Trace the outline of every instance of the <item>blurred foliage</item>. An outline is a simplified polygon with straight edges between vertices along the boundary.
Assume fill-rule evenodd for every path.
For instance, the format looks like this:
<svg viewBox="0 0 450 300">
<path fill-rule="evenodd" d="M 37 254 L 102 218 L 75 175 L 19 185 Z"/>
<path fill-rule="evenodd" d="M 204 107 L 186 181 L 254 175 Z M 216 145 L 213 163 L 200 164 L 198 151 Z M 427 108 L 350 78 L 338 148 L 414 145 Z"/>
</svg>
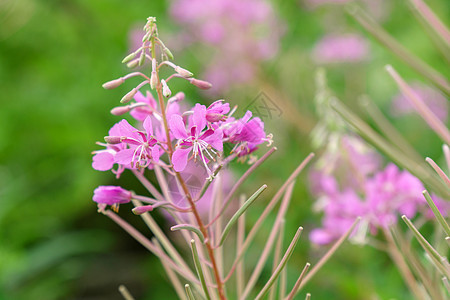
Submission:
<svg viewBox="0 0 450 300">
<path fill-rule="evenodd" d="M 0 299 L 121 299 L 116 287 L 123 282 L 138 299 L 156 299 L 175 296 L 157 260 L 106 218 L 97 214 L 95 205 L 89 200 L 96 185 L 116 182 L 112 174 L 91 170 L 91 152 L 97 148 L 95 144 L 118 119 L 108 113 L 130 86 L 125 85 L 111 92 L 101 89 L 101 83 L 122 75 L 126 70 L 119 62 L 128 51 L 127 36 L 130 29 L 150 15 L 158 17 L 162 34 L 177 31 L 167 16 L 168 3 L 163 1 L 77 0 L 4 0 L 0 5 L 0 88 L 1 92 L 0 129 Z M 268 198 L 310 150 L 308 132 L 314 124 L 314 72 L 316 65 L 311 61 L 310 52 L 315 42 L 329 29 L 324 21 L 327 8 L 309 11 L 298 1 L 273 2 L 287 27 L 279 56 L 262 67 L 264 71 L 258 84 L 233 91 L 226 97 L 243 107 L 268 85 L 283 94 L 308 122 L 289 122 L 289 111 L 283 111 L 281 118 L 267 121 L 266 129 L 273 133 L 279 150 L 243 187 L 248 195 L 262 182 L 269 183 Z M 346 244 L 306 288 L 317 299 L 367 299 L 375 297 L 406 299 L 407 291 L 388 257 L 374 249 Z M 365 92 L 389 115 L 390 99 L 398 92 L 382 66 L 392 64 L 407 80 L 421 78 L 373 40 L 371 44 L 371 60 L 365 64 L 350 67 L 334 66 L 328 69 L 329 83 L 339 98 L 357 108 L 356 97 Z M 390 13 L 382 25 L 404 45 L 448 77 L 450 71 L 441 63 L 442 58 L 402 0 L 390 1 Z M 293 285 L 300 268 L 307 260 L 314 263 L 325 250 L 311 247 L 307 240 L 308 231 L 319 224 L 319 217 L 311 213 L 312 198 L 308 195 L 307 176 L 303 173 L 296 185 L 294 198 L 287 216 L 286 236 L 290 236 L 299 224 L 306 229 L 289 269 L 289 286 Z M 440 142 L 416 115 L 391 120 L 423 156 L 440 157 Z M 203 62 L 192 51 L 185 53 L 174 53 L 180 64 L 195 71 L 201 70 Z M 342 19 L 342 31 L 363 32 L 340 8 L 334 8 L 335 17 Z M 429 4 L 441 17 L 450 16 L 449 1 L 429 0 Z M 137 191 L 141 189 L 132 177 L 125 174 L 118 182 Z M 214 99 L 203 98 L 199 92 L 187 87 L 188 98 L 209 103 Z M 248 221 L 255 220 L 265 203 L 260 200 L 248 217 Z M 260 235 L 251 250 L 257 256 L 266 236 Z M 133 218 L 124 206 L 121 213 L 127 219 Z M 242 172 L 246 166 L 235 164 L 236 173 Z M 186 87 L 180 83 L 173 90 Z M 146 232 L 142 223 L 139 228 Z"/>
</svg>

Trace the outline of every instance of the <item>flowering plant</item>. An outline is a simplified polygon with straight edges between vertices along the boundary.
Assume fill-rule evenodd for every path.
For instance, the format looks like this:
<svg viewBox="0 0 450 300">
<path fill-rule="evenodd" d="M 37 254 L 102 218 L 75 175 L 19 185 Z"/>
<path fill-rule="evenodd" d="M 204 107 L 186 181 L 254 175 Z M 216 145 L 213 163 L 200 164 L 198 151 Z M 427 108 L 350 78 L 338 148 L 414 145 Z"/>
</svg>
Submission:
<svg viewBox="0 0 450 300">
<path fill-rule="evenodd" d="M 93 199 L 98 205 L 98 210 L 113 220 L 150 251 L 159 257 L 179 297 L 191 299 L 198 297 L 210 299 L 226 299 L 228 294 L 244 299 L 251 295 L 272 250 L 275 249 L 273 272 L 266 284 L 256 293 L 256 299 L 260 299 L 270 291 L 272 299 L 276 292 L 275 286 L 286 265 L 302 232 L 302 227 L 298 228 L 289 246 L 283 254 L 283 223 L 292 193 L 295 179 L 314 155 L 310 154 L 297 168 L 269 202 L 246 237 L 244 215 L 248 208 L 268 186 L 263 184 L 250 198 L 241 197 L 238 209 L 232 214 L 224 214 L 232 201 L 237 206 L 235 195 L 241 185 L 276 149 L 272 144 L 272 134 L 266 134 L 263 121 L 248 111 L 241 117 L 236 117 L 236 107 L 232 108 L 225 100 L 217 100 L 207 107 L 197 102 L 191 109 L 186 109 L 185 96 L 181 91 L 173 96 L 169 84 L 176 78 L 185 80 L 201 89 L 210 89 L 211 83 L 194 78 L 191 72 L 171 62 L 172 54 L 159 37 L 155 18 L 149 17 L 145 26 L 142 46 L 122 60 L 130 67 L 142 66 L 147 59 L 151 61 L 150 77 L 142 72 L 134 72 L 103 84 L 104 89 L 114 89 L 131 78 L 140 77 L 144 80 L 124 96 L 120 102 L 126 105 L 112 108 L 112 115 L 123 115 L 129 113 L 138 122 L 136 127 L 124 119 L 115 124 L 104 139 L 106 143 L 97 143 L 104 148 L 94 152 L 92 167 L 103 172 L 110 170 L 119 178 L 124 171 L 131 171 L 148 191 L 152 197 L 137 194 L 118 186 L 100 186 L 95 190 Z M 245 286 L 244 256 L 259 229 L 281 198 L 281 204 L 273 226 L 259 259 Z M 171 231 L 179 231 L 189 246 L 190 244 L 197 277 L 149 213 L 160 207 L 176 224 L 171 227 Z M 133 213 L 141 216 L 155 236 L 153 240 L 148 239 L 118 215 L 119 204 L 134 203 Z M 354 227 L 355 223 L 306 276 L 310 263 L 306 265 L 287 298 L 292 299 L 346 238 Z M 252 166 L 232 185 L 226 186 L 226 167 L 235 159 L 249 162 Z M 224 268 L 224 244 L 236 224 L 236 252 L 227 274 Z M 258 160 L 254 155 L 255 151 L 264 143 L 271 148 Z M 159 186 L 154 186 L 146 176 L 146 170 L 154 170 Z M 227 289 L 234 274 L 238 282 L 232 292 Z M 173 72 L 166 78 L 162 78 L 161 69 L 167 67 Z M 147 86 L 156 91 L 156 99 L 149 90 L 144 94 L 140 90 Z M 193 173 L 199 183 L 193 187 L 188 180 Z M 280 297 L 285 298 L 285 283 L 280 282 Z M 123 286 L 120 291 L 127 297 L 128 293 Z M 186 283 L 184 292 L 180 280 Z"/>
</svg>

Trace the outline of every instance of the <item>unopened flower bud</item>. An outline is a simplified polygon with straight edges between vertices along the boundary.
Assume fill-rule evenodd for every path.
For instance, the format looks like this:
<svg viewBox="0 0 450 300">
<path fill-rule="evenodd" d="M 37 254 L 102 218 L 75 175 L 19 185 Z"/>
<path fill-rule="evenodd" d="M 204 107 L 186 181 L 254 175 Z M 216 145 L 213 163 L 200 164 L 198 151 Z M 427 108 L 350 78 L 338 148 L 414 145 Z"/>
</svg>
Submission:
<svg viewBox="0 0 450 300">
<path fill-rule="evenodd" d="M 202 89 L 206 90 L 211 88 L 212 86 L 212 84 L 206 81 L 201 80 L 193 78 L 189 79 L 190 83 L 201 89 Z"/>
<path fill-rule="evenodd" d="M 157 63 L 155 58 L 153 58 L 152 61 L 152 70 L 151 74 L 150 83 L 151 89 L 154 89 L 156 86 L 158 82 L 157 74 L 156 71 L 157 67 Z"/>
<path fill-rule="evenodd" d="M 127 63 L 129 62 L 136 57 L 136 53 L 131 53 L 122 60 L 122 63 Z"/>
<path fill-rule="evenodd" d="M 168 86 L 165 80 L 163 79 L 162 78 L 161 83 L 163 87 L 163 96 L 166 97 L 170 97 L 171 95 L 171 91 Z"/>
<path fill-rule="evenodd" d="M 145 56 L 145 51 L 144 49 L 141 53 L 141 56 L 140 54 L 138 65 L 141 66 L 145 63 L 146 55 Z"/>
<path fill-rule="evenodd" d="M 140 59 L 136 59 L 134 60 L 133 60 L 127 64 L 127 67 L 130 68 L 134 68 L 138 66 L 139 60 Z"/>
<path fill-rule="evenodd" d="M 118 186 L 99 186 L 94 192 L 93 201 L 102 204 L 110 205 L 114 205 L 126 203 L 130 202 L 133 193 Z"/>
<path fill-rule="evenodd" d="M 132 108 L 128 105 L 126 106 L 121 106 L 115 107 L 110 111 L 111 113 L 112 114 L 117 116 L 122 115 L 130 111 L 131 109 Z"/>
<path fill-rule="evenodd" d="M 136 215 L 140 215 L 142 214 L 153 210 L 153 206 L 151 205 L 147 205 L 143 206 L 139 206 L 132 209 L 132 212 Z"/>
<path fill-rule="evenodd" d="M 136 93 L 137 93 L 137 89 L 134 88 L 124 96 L 120 101 L 122 103 L 127 103 L 132 100 Z"/>
<path fill-rule="evenodd" d="M 120 136 L 105 136 L 104 138 L 105 142 L 107 142 L 109 144 L 118 144 L 122 142 L 122 137 Z"/>
<path fill-rule="evenodd" d="M 121 85 L 125 80 L 122 77 L 117 79 L 109 81 L 103 84 L 102 87 L 105 89 L 113 89 Z"/>
<path fill-rule="evenodd" d="M 169 59 L 172 60 L 174 59 L 174 57 L 170 50 L 169 50 L 166 46 L 163 50 Z"/>
<path fill-rule="evenodd" d="M 158 82 L 157 73 L 155 72 L 151 72 L 150 83 L 151 90 L 152 88 L 153 90 L 156 86 Z"/>
<path fill-rule="evenodd" d="M 142 39 L 142 43 L 143 43 L 149 40 L 151 35 L 152 31 L 148 31 L 143 37 Z"/>
<path fill-rule="evenodd" d="M 174 70 L 176 71 L 174 72 L 176 72 L 183 77 L 188 78 L 193 76 L 193 73 L 185 69 L 178 66 L 176 66 Z"/>
</svg>

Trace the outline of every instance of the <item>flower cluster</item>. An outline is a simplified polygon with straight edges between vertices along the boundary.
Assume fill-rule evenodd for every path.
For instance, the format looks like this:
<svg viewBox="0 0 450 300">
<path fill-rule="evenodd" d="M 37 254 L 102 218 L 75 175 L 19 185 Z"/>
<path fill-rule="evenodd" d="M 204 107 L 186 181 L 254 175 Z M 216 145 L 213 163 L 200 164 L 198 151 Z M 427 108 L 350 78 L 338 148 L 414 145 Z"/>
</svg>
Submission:
<svg viewBox="0 0 450 300">
<path fill-rule="evenodd" d="M 310 237 L 315 244 L 327 244 L 339 238 L 351 225 L 358 216 L 362 218 L 361 225 L 355 235 L 356 239 L 361 238 L 360 243 L 368 231 L 374 235 L 378 228 L 385 228 L 396 223 L 399 214 L 412 218 L 420 208 L 425 207 L 426 203 L 421 194 L 424 188 L 421 182 L 407 171 L 401 171 L 393 164 L 388 164 L 385 169 L 381 170 L 380 157 L 360 140 L 351 136 L 343 136 L 332 151 L 328 150 L 310 173 L 310 177 L 313 194 L 319 198 L 316 204 L 316 209 L 324 212 L 323 224 L 322 228 L 313 230 Z M 325 161 L 330 163 L 324 165 Z"/>
<path fill-rule="evenodd" d="M 177 0 L 172 2 L 171 13 L 175 22 L 181 25 L 185 32 L 178 40 L 183 40 L 183 47 L 196 41 L 214 47 L 214 51 L 203 76 L 213 84 L 212 92 L 221 92 L 239 83 L 249 83 L 256 77 L 259 63 L 273 57 L 278 52 L 279 41 L 283 31 L 279 21 L 275 14 L 273 7 L 267 1 L 255 0 Z"/>
<path fill-rule="evenodd" d="M 214 170 L 220 165 L 222 166 L 237 157 L 244 159 L 264 142 L 271 143 L 271 135 L 266 135 L 263 122 L 248 110 L 242 118 L 233 117 L 237 107 L 231 109 L 229 103 L 219 99 L 208 106 L 197 103 L 191 109 L 184 109 L 187 105 L 184 100 L 185 96 L 181 91 L 173 96 L 168 83 L 175 78 L 181 78 L 202 89 L 206 89 L 212 87 L 208 82 L 193 78 L 193 74 L 167 60 L 159 62 L 147 53 L 147 49 L 154 49 L 150 42 L 158 42 L 161 52 L 169 58 L 171 53 L 158 38 L 154 18 L 150 18 L 145 28 L 147 33 L 144 37 L 142 46 L 123 60 L 130 66 L 143 65 L 146 59 L 151 61 L 152 69 L 150 77 L 140 72 L 134 72 L 104 84 L 104 88 L 111 89 L 120 86 L 124 81 L 134 77 L 141 77 L 146 79 L 123 97 L 121 101 L 127 105 L 112 108 L 111 112 L 114 116 L 129 113 L 136 121 L 136 126 L 131 125 L 126 119 L 122 119 L 110 129 L 104 143 L 98 143 L 103 149 L 94 151 L 92 167 L 100 171 L 112 170 L 118 178 L 127 169 L 142 173 L 147 169 L 161 168 L 173 175 L 184 171 L 189 162 L 200 165 L 206 170 L 207 178 L 211 181 L 214 176 Z M 96 199 L 104 199 L 117 190 L 97 189 L 94 198 L 95 202 L 112 205 L 121 201 L 96 201 Z M 164 79 L 159 79 L 159 69 L 165 66 L 173 69 L 173 74 Z M 146 90 L 145 95 L 140 91 L 146 85 L 157 90 L 158 103 L 150 90 Z M 230 144 L 231 154 L 224 150 L 224 144 Z M 111 199 L 118 199 L 122 197 L 111 197 Z"/>
</svg>

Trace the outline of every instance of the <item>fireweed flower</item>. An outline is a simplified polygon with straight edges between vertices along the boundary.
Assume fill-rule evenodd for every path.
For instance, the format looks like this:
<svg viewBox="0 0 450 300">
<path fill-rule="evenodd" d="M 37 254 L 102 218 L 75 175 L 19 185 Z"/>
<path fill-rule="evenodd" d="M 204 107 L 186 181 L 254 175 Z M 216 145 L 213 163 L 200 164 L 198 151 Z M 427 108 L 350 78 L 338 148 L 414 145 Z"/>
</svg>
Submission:
<svg viewBox="0 0 450 300">
<path fill-rule="evenodd" d="M 314 189 L 320 191 L 320 196 L 315 208 L 323 213 L 322 228 L 312 230 L 310 236 L 311 241 L 317 244 L 327 244 L 338 238 L 347 230 L 354 219 L 358 216 L 362 217 L 361 225 L 354 233 L 354 240 L 362 242 L 367 231 L 375 235 L 378 228 L 386 228 L 396 223 L 399 215 L 405 215 L 410 218 L 414 217 L 418 210 L 424 207 L 425 202 L 421 194 L 424 188 L 421 182 L 407 171 L 401 171 L 393 164 L 389 164 L 385 169 L 365 177 L 363 185 L 359 190 L 350 186 L 340 188 L 336 178 L 332 176 L 321 177 L 321 182 Z"/>
<path fill-rule="evenodd" d="M 448 108 L 449 110 L 448 102 L 444 95 L 439 91 L 429 86 L 415 82 L 410 85 L 417 97 L 423 100 L 433 113 L 443 122 L 447 122 L 448 116 Z M 415 112 L 414 108 L 407 97 L 402 94 L 398 94 L 393 98 L 392 103 L 391 110 L 393 114 L 398 116 L 408 114 Z"/>
<path fill-rule="evenodd" d="M 129 191 L 122 188 L 118 186 L 100 186 L 94 190 L 93 201 L 97 203 L 100 210 L 105 209 L 107 205 L 112 206 L 114 210 L 118 210 L 119 205 L 130 202 L 133 194 Z"/>
<path fill-rule="evenodd" d="M 122 121 L 122 125 L 124 129 L 120 138 L 120 142 L 128 145 L 129 147 L 118 152 L 115 157 L 116 162 L 122 165 L 129 166 L 132 168 L 144 168 L 149 166 L 152 161 L 159 162 L 160 150 L 156 139 L 153 135 L 152 119 L 148 116 L 143 123 L 144 132 L 137 130 L 125 120 Z"/>
<path fill-rule="evenodd" d="M 355 34 L 351 34 L 339 35 L 331 34 L 324 37 L 318 42 L 313 50 L 313 59 L 319 64 L 355 63 L 361 62 L 367 60 L 369 56 L 369 46 L 366 40 L 362 36 Z"/>
<path fill-rule="evenodd" d="M 395 223 L 399 214 L 405 215 L 409 218 L 413 218 L 417 211 L 419 206 L 427 205 L 421 193 L 425 188 L 418 179 L 406 171 L 401 171 L 393 164 L 389 164 L 384 170 L 378 173 L 372 178 L 366 182 L 365 193 L 366 191 L 366 201 L 368 208 L 367 217 L 373 231 L 377 227 L 387 227 Z"/>
<path fill-rule="evenodd" d="M 143 121 L 145 120 L 147 116 L 152 115 L 156 110 L 157 105 L 155 100 L 152 95 L 149 91 L 146 92 L 146 96 L 145 96 L 140 92 L 138 91 L 134 97 L 134 99 L 138 105 L 135 105 L 135 109 L 134 107 L 130 112 L 130 115 L 134 118 L 139 121 Z"/>
<path fill-rule="evenodd" d="M 208 122 L 212 122 L 225 121 L 227 118 L 226 114 L 228 114 L 230 110 L 230 108 L 229 103 L 224 103 L 223 104 L 224 100 L 218 100 L 213 103 L 206 109 L 206 113 L 205 115 L 206 119 Z"/>
<path fill-rule="evenodd" d="M 203 131 L 207 123 L 206 116 L 206 107 L 199 104 L 195 105 L 192 117 L 192 125 L 188 131 L 182 117 L 178 115 L 172 115 L 170 122 L 170 128 L 175 138 L 179 140 L 177 144 L 177 149 L 173 152 L 172 161 L 174 170 L 178 172 L 183 171 L 187 164 L 188 158 L 190 153 L 193 152 L 194 161 L 200 160 L 204 165 L 210 177 L 212 173 L 208 166 L 208 160 L 213 160 L 217 153 L 213 150 L 222 151 L 223 149 L 223 132 L 219 129 L 207 129 Z"/>
</svg>

